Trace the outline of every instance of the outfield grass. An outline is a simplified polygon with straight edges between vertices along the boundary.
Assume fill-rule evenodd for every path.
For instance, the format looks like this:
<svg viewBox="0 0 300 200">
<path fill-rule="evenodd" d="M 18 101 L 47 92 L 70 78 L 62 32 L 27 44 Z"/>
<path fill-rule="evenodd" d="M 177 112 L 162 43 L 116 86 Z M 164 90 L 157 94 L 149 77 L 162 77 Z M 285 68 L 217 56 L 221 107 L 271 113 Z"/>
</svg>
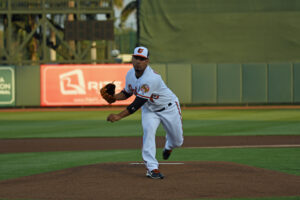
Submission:
<svg viewBox="0 0 300 200">
<path fill-rule="evenodd" d="M 142 136 L 141 113 L 138 112 L 127 118 L 115 123 L 110 123 L 106 121 L 107 115 L 112 112 L 116 113 L 120 111 L 101 111 L 47 111 L 25 112 L 0 112 L 0 138 L 49 138 L 72 137 L 105 137 Z M 183 121 L 184 135 L 189 136 L 210 136 L 245 135 L 300 135 L 300 109 L 280 110 L 276 110 L 183 110 Z M 164 131 L 160 125 L 157 134 L 159 136 L 164 135 Z"/>
</svg>

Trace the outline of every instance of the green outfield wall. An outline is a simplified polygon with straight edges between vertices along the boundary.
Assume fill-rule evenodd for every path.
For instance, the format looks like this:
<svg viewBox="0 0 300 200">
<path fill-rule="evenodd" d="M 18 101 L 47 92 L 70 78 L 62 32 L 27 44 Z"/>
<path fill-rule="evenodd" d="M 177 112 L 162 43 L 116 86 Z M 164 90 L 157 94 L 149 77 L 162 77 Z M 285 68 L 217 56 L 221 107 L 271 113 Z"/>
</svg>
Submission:
<svg viewBox="0 0 300 200">
<path fill-rule="evenodd" d="M 40 66 L 17 66 L 16 69 L 16 106 L 40 106 Z"/>
<path fill-rule="evenodd" d="M 182 104 L 300 104 L 300 63 L 285 63 L 263 64 L 261 63 L 253 64 L 161 64 L 152 63 L 151 67 L 160 74 L 172 91 L 176 93 Z M 23 107 L 40 106 L 40 87 L 40 66 L 0 66 L 0 82 L 2 81 L 0 100 L 0 107 L 14 106 Z"/>
<path fill-rule="evenodd" d="M 181 103 L 188 104 L 263 104 L 300 103 L 300 63 L 290 63 L 262 64 L 259 63 L 255 64 L 151 64 L 152 68 L 162 75 L 168 86 L 177 94 L 180 99 Z"/>
</svg>

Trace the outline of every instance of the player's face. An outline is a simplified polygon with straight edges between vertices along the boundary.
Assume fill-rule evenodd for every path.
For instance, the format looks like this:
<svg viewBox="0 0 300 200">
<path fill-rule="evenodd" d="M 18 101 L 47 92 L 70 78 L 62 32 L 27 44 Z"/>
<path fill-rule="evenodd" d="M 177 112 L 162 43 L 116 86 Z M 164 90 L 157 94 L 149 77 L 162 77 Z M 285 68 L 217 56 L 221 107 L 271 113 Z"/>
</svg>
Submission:
<svg viewBox="0 0 300 200">
<path fill-rule="evenodd" d="M 147 58 L 142 57 L 138 56 L 133 56 L 132 59 L 132 63 L 133 65 L 137 76 L 141 76 L 146 68 L 149 62 L 149 59 Z"/>
</svg>

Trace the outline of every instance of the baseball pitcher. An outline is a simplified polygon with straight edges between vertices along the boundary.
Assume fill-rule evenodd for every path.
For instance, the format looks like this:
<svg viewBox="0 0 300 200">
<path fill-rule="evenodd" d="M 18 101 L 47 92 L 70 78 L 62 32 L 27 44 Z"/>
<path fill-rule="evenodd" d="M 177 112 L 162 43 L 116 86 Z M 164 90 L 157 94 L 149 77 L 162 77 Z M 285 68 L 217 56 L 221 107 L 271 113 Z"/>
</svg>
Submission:
<svg viewBox="0 0 300 200">
<path fill-rule="evenodd" d="M 109 103 L 126 99 L 133 95 L 136 96 L 135 100 L 125 109 L 121 112 L 117 114 L 111 114 L 107 117 L 107 121 L 114 122 L 120 120 L 128 115 L 132 114 L 140 108 L 142 109 L 143 142 L 142 155 L 145 165 L 147 169 L 146 176 L 155 179 L 162 179 L 164 178 L 163 174 L 159 172 L 159 165 L 156 156 L 156 147 L 155 140 L 156 130 L 161 122 L 166 133 L 166 141 L 163 153 L 163 159 L 168 160 L 173 148 L 180 147 L 183 143 L 183 138 L 182 119 L 180 105 L 177 97 L 166 85 L 159 74 L 155 73 L 149 65 L 149 53 L 147 48 L 143 47 L 136 47 L 132 56 L 132 60 L 133 68 L 129 70 L 126 76 L 126 87 L 119 93 L 115 94 L 115 88 L 114 84 L 108 84 L 100 90 L 102 97 Z"/>
</svg>

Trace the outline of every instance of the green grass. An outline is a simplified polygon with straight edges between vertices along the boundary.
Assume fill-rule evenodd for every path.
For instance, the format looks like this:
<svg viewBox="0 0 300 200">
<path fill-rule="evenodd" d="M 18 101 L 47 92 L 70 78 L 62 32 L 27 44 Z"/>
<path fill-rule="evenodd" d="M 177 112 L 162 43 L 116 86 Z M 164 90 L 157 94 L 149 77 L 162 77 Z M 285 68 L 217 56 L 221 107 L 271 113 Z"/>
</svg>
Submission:
<svg viewBox="0 0 300 200">
<path fill-rule="evenodd" d="M 140 161 L 142 161 L 140 150 L 112 150 L 108 151 L 92 151 L 70 152 L 56 152 L 34 153 L 22 153 L 0 154 L 0 180 L 2 180 L 14 178 L 63 169 L 92 164 L 106 162 Z M 222 161 L 233 162 L 283 172 L 291 174 L 300 175 L 300 148 L 258 148 L 206 149 L 188 149 L 183 148 L 179 149 L 175 149 L 169 161 Z M 158 159 L 162 160 L 160 155 L 162 150 L 158 149 Z"/>
<path fill-rule="evenodd" d="M 54 171 L 67 168 L 105 162 L 117 162 L 135 160 L 139 160 L 140 155 L 138 150 L 112 150 L 110 151 L 86 151 L 78 152 L 80 151 L 70 152 L 55 152 L 33 153 L 24 153 L 4 154 L 0 154 L 0 180 L 25 176 L 47 172 Z"/>
<path fill-rule="evenodd" d="M 300 148 L 223 148 L 219 149 L 210 148 L 206 149 L 174 149 L 174 157 L 172 157 L 172 160 L 177 161 L 185 160 L 186 161 L 200 160 L 205 161 L 222 161 L 233 162 L 267 169 L 272 170 L 279 171 L 291 174 L 300 175 Z"/>
<path fill-rule="evenodd" d="M 24 112 L 0 112 L 0 138 L 48 138 L 71 137 L 105 137 L 142 136 L 141 113 L 138 112 L 116 123 L 110 123 L 105 120 L 109 113 L 116 113 L 120 111 L 83 111 L 46 111 Z M 285 110 L 275 109 L 273 110 L 183 110 L 183 121 L 184 135 L 189 136 L 204 136 L 208 135 L 212 136 L 223 135 L 300 135 L 300 109 L 295 109 Z M 164 135 L 164 129 L 160 126 L 157 133 L 159 136 Z"/>
</svg>

